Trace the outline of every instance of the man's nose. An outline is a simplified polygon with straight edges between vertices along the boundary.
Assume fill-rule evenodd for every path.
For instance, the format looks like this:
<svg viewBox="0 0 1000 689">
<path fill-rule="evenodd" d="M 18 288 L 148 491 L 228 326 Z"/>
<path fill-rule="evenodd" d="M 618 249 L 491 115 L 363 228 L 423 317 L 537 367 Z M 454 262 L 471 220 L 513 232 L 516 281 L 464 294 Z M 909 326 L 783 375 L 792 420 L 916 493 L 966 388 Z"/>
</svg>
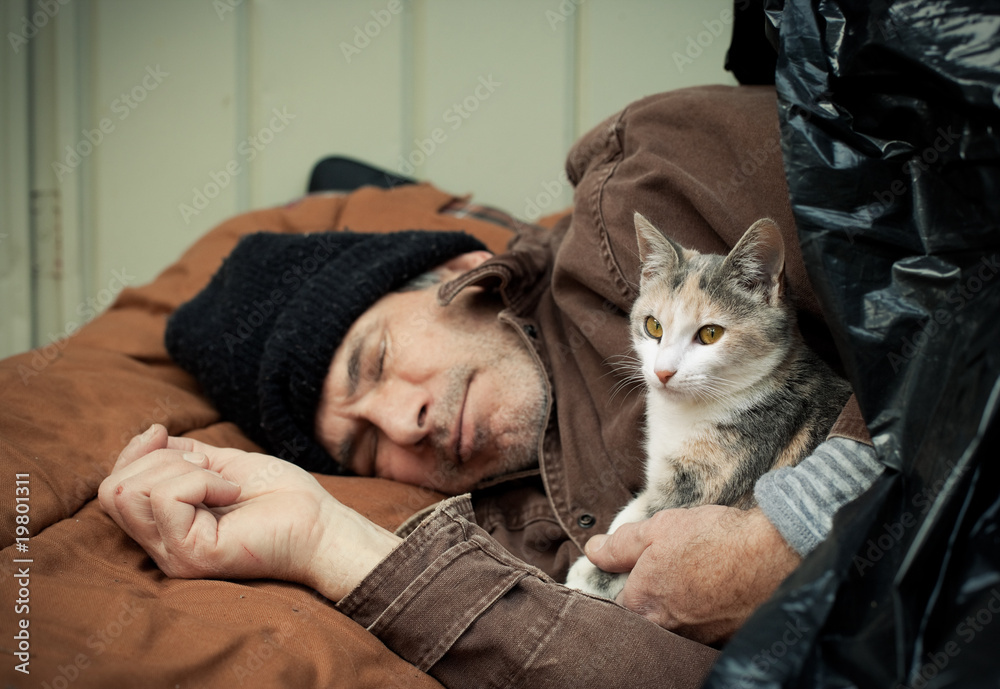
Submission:
<svg viewBox="0 0 1000 689">
<path fill-rule="evenodd" d="M 429 424 L 430 396 L 423 387 L 400 381 L 382 387 L 381 393 L 373 401 L 371 413 L 372 421 L 385 435 L 392 442 L 403 447 L 413 447 L 421 444 L 429 434 L 430 428 Z"/>
</svg>

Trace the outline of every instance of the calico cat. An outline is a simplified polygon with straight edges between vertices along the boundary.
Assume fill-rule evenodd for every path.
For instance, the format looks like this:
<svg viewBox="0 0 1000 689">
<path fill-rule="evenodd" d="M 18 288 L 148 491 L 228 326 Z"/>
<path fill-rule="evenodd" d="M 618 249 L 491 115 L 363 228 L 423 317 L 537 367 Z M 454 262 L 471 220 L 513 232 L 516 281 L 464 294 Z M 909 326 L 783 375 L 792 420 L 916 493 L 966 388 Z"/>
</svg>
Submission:
<svg viewBox="0 0 1000 689">
<path fill-rule="evenodd" d="M 705 255 L 679 246 L 638 213 L 634 214 L 641 264 L 640 291 L 630 314 L 631 334 L 640 374 L 646 385 L 646 488 L 615 517 L 609 533 L 625 523 L 643 520 L 664 509 L 714 503 L 747 509 L 755 505 L 753 490 L 757 479 L 771 469 L 798 464 L 824 439 L 851 393 L 850 387 L 804 344 L 784 288 L 784 244 L 776 223 L 768 218 L 755 222 L 727 256 Z M 566 585 L 613 600 L 623 588 L 627 575 L 600 571 L 584 555 L 571 567 Z"/>
</svg>

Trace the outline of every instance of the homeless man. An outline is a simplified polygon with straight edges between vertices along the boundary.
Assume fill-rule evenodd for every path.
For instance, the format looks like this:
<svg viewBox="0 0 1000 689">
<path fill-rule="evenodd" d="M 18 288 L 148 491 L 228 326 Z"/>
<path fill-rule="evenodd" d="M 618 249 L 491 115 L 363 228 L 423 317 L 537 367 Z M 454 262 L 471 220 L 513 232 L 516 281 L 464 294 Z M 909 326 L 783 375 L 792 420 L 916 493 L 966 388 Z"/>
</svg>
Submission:
<svg viewBox="0 0 1000 689">
<path fill-rule="evenodd" d="M 638 262 L 632 216 L 637 209 L 684 246 L 724 254 L 756 218 L 771 215 L 784 230 L 788 289 L 809 342 L 822 350 L 824 327 L 799 254 L 782 169 L 773 89 L 710 87 L 672 92 L 639 101 L 591 131 L 572 149 L 566 167 L 576 189 L 573 211 L 550 230 L 524 225 L 507 252 L 494 258 L 463 233 L 253 235 L 243 240 L 203 292 L 175 313 L 166 334 L 171 355 L 195 375 L 214 404 L 266 450 L 292 460 L 264 482 L 259 471 L 279 460 L 262 454 L 213 448 L 154 427 L 128 444 L 100 491 L 101 504 L 170 577 L 280 578 L 312 586 L 409 662 L 449 686 L 476 686 L 505 677 L 510 686 L 699 686 L 718 652 L 703 643 L 725 640 L 829 531 L 833 512 L 863 491 L 880 471 L 855 402 L 849 402 L 826 442 L 801 466 L 769 473 L 755 488 L 760 507 L 745 511 L 716 506 L 669 510 L 601 539 L 613 516 L 642 485 L 642 394 L 612 398 L 616 381 L 605 362 L 629 351 L 627 314 L 637 291 Z M 396 535 L 383 530 L 333 499 L 305 470 L 383 476 L 456 495 Z M 604 569 L 633 572 L 617 606 L 556 584 L 587 543 L 587 554 Z M 294 266 L 315 255 L 322 242 L 324 259 L 264 321 L 236 342 L 222 336 Z"/>
</svg>

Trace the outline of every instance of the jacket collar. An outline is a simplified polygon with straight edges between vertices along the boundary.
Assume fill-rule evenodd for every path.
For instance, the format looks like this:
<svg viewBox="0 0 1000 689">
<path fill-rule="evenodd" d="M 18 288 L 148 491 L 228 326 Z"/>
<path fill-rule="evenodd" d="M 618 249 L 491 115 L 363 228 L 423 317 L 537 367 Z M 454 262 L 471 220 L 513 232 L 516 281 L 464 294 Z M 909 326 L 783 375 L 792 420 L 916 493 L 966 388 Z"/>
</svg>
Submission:
<svg viewBox="0 0 1000 689">
<path fill-rule="evenodd" d="M 446 307 L 464 288 L 475 285 L 499 293 L 505 307 L 517 313 L 522 313 L 536 305 L 541 292 L 550 287 L 551 275 L 551 244 L 564 234 L 565 228 L 561 224 L 552 229 L 529 225 L 521 226 L 518 237 L 513 240 L 507 252 L 493 257 L 477 267 L 444 284 L 439 290 L 437 297 L 440 304 Z"/>
</svg>

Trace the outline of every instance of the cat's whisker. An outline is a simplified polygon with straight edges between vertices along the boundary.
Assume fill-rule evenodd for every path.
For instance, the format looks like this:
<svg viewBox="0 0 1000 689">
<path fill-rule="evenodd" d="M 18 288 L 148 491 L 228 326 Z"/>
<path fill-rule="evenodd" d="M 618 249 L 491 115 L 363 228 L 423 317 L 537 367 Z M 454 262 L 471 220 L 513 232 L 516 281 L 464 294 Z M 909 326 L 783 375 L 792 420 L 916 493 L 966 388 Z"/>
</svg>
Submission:
<svg viewBox="0 0 1000 689">
<path fill-rule="evenodd" d="M 713 394 L 726 394 L 730 392 L 730 387 L 726 386 L 714 386 L 707 386 L 706 390 Z"/>
<path fill-rule="evenodd" d="M 699 391 L 703 400 L 710 402 L 721 401 L 725 398 L 721 391 L 708 387 L 700 387 Z"/>
<path fill-rule="evenodd" d="M 726 386 L 710 385 L 706 385 L 701 388 L 706 396 L 716 401 L 723 401 L 727 399 L 730 388 Z"/>
<path fill-rule="evenodd" d="M 620 380 L 614 384 L 608 402 L 612 402 L 618 395 L 624 393 L 622 401 L 636 390 L 644 385 L 645 381 L 642 372 L 642 360 L 633 353 L 623 353 L 608 357 L 604 363 L 611 369 L 601 377 L 609 375 L 621 376 Z"/>
<path fill-rule="evenodd" d="M 618 394 L 624 391 L 625 393 L 623 401 L 634 391 L 644 385 L 645 381 L 641 374 L 641 371 L 636 371 L 636 373 L 618 382 L 612 389 L 612 393 L 609 397 L 608 402 L 612 402 Z"/>
<path fill-rule="evenodd" d="M 610 357 L 605 361 L 612 369 L 604 374 L 602 377 L 613 374 L 623 376 L 623 379 L 615 386 L 616 391 L 620 385 L 632 381 L 642 381 L 642 362 L 638 357 L 626 354 Z"/>
<path fill-rule="evenodd" d="M 702 376 L 692 381 L 690 388 L 691 394 L 696 397 L 699 401 L 706 402 L 724 402 L 728 399 L 728 395 L 731 391 L 733 385 L 721 385 L 720 382 L 726 380 L 715 377 Z"/>
<path fill-rule="evenodd" d="M 614 400 L 617 395 L 617 392 L 616 394 L 609 398 L 608 402 L 609 406 Z M 627 393 L 622 397 L 621 404 L 624 404 L 625 399 L 629 398 L 628 397 L 628 393 Z"/>
<path fill-rule="evenodd" d="M 714 382 L 723 383 L 727 383 L 730 387 L 734 387 L 739 384 L 738 381 L 723 378 L 716 376 L 711 377 L 706 379 Z"/>
<path fill-rule="evenodd" d="M 638 356 L 627 354 L 623 354 L 610 357 L 604 362 L 613 369 L 618 370 L 624 368 L 630 369 L 641 366 L 642 361 Z"/>
<path fill-rule="evenodd" d="M 628 367 L 624 366 L 616 370 L 605 373 L 603 377 L 610 375 L 615 375 L 620 376 L 623 378 L 641 377 L 641 367 L 637 365 Z"/>
</svg>

